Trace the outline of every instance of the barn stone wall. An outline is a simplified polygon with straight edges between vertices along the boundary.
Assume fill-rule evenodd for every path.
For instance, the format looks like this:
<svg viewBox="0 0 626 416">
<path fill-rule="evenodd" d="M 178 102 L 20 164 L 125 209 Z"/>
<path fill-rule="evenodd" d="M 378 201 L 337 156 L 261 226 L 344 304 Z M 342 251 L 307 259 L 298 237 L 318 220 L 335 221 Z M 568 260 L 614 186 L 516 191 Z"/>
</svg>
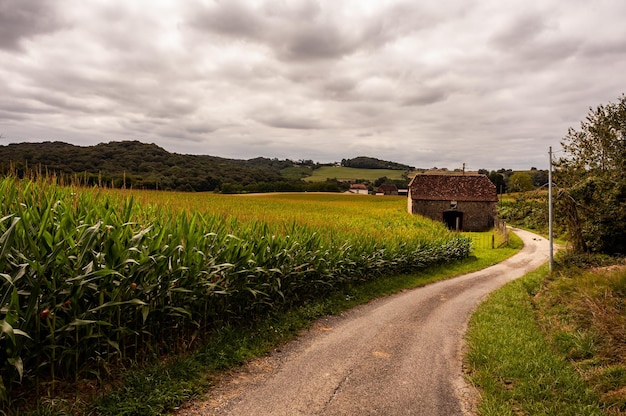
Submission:
<svg viewBox="0 0 626 416">
<path fill-rule="evenodd" d="M 491 202 L 457 201 L 456 211 L 463 212 L 463 231 L 483 231 L 493 227 L 496 214 L 496 202 Z M 413 200 L 409 199 L 410 204 L 412 201 L 411 213 L 422 215 L 437 221 L 443 221 L 443 212 L 451 209 L 451 201 L 441 201 Z"/>
</svg>

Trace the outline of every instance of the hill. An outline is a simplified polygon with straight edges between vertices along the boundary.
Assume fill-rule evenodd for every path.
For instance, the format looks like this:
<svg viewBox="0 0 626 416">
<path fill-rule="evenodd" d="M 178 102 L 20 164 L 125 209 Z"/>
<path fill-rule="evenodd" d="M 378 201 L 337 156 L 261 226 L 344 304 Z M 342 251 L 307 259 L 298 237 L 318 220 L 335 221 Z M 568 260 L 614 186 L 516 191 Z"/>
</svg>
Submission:
<svg viewBox="0 0 626 416">
<path fill-rule="evenodd" d="M 243 187 L 253 184 L 269 183 L 282 184 L 293 182 L 285 179 L 280 173 L 281 169 L 292 166 L 293 162 L 286 160 L 259 158 L 241 160 L 199 155 L 186 155 L 169 152 L 154 144 L 148 144 L 137 141 L 118 141 L 83 147 L 60 142 L 23 143 L 0 146 L 1 173 L 5 174 L 12 171 L 20 175 L 33 171 L 38 171 L 42 173 L 71 176 L 79 174 L 80 178 L 89 185 L 100 185 L 114 187 L 132 187 L 136 188 L 193 191 L 212 191 L 235 187 Z"/>
<path fill-rule="evenodd" d="M 345 167 L 341 175 L 324 173 L 323 169 L 332 169 L 309 160 L 297 162 L 259 157 L 247 160 L 232 159 L 203 155 L 188 155 L 169 152 L 159 146 L 135 141 L 114 141 L 93 146 L 79 146 L 58 142 L 33 143 L 29 142 L 0 146 L 0 175 L 11 173 L 22 176 L 38 173 L 45 175 L 53 175 L 70 180 L 80 180 L 81 184 L 121 188 L 176 190 L 185 191 L 213 191 L 226 193 L 288 191 L 326 191 L 337 192 L 347 189 L 349 185 L 337 179 L 373 181 L 385 176 L 392 180 L 401 178 L 405 170 L 396 170 L 405 165 L 364 157 L 348 159 L 349 163 L 391 166 L 385 170 L 373 169 L 356 169 Z M 308 176 L 315 179 L 304 181 Z"/>
</svg>

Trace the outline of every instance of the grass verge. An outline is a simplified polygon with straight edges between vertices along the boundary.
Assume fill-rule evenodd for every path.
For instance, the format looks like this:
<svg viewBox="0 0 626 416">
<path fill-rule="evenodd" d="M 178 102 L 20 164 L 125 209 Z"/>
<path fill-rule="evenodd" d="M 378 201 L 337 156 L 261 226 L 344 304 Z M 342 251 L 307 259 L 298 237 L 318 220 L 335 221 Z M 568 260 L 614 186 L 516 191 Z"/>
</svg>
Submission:
<svg viewBox="0 0 626 416">
<path fill-rule="evenodd" d="M 534 297 L 541 289 L 548 272 L 547 265 L 497 290 L 480 306 L 471 319 L 467 336 L 468 350 L 466 357 L 470 381 L 482 391 L 482 398 L 479 404 L 479 414 L 485 416 L 502 415 L 601 415 L 605 414 L 596 394 L 564 356 L 557 353 L 539 325 Z"/>
<path fill-rule="evenodd" d="M 177 357 L 148 368 L 131 369 L 122 376 L 118 385 L 89 400 L 62 401 L 58 399 L 44 400 L 31 415 L 57 415 L 73 413 L 100 415 L 162 415 L 173 411 L 184 402 L 199 396 L 210 387 L 211 381 L 217 372 L 235 367 L 253 358 L 265 355 L 274 348 L 296 337 L 301 330 L 310 326 L 316 319 L 343 311 L 376 298 L 488 267 L 515 254 L 522 246 L 520 238 L 512 234 L 509 246 L 497 249 L 476 248 L 469 258 L 451 265 L 435 266 L 416 274 L 388 277 L 358 285 L 347 287 L 330 295 L 325 299 L 286 313 L 276 315 L 252 326 L 220 328 L 210 342 L 194 353 L 185 357 Z"/>
<path fill-rule="evenodd" d="M 626 415 L 626 258 L 595 255 L 567 255 L 560 263 L 554 276 L 544 283 L 544 287 L 535 300 L 540 324 L 556 351 L 571 362 L 591 388 L 596 392 L 605 410 L 607 415 Z"/>
</svg>

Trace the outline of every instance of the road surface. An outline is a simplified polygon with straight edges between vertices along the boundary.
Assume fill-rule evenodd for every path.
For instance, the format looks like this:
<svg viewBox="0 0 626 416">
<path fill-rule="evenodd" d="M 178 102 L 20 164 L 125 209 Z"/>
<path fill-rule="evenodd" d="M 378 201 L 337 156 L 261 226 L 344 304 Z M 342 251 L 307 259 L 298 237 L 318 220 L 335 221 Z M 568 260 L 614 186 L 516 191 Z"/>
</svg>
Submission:
<svg viewBox="0 0 626 416">
<path fill-rule="evenodd" d="M 521 230 L 514 230 L 524 240 L 525 246 L 519 253 L 504 262 L 483 270 L 376 300 L 346 312 L 339 316 L 322 319 L 300 337 L 269 356 L 252 362 L 243 369 L 226 376 L 208 393 L 206 400 L 186 405 L 176 416 L 219 415 L 263 416 L 330 415 L 409 415 L 444 416 L 472 414 L 476 394 L 463 380 L 462 359 L 463 340 L 470 314 L 488 293 L 536 268 L 548 260 L 549 244 L 544 238 Z"/>
</svg>

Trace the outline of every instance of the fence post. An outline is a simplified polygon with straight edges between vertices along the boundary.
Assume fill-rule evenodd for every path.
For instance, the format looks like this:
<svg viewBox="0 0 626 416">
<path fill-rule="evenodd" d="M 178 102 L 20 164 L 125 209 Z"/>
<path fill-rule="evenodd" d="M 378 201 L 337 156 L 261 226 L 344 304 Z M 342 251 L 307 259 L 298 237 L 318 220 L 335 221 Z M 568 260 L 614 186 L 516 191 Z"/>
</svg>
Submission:
<svg viewBox="0 0 626 416">
<path fill-rule="evenodd" d="M 502 224 L 505 237 L 505 240 L 507 247 L 509 243 L 509 234 L 507 226 L 505 221 L 504 220 Z"/>
</svg>

